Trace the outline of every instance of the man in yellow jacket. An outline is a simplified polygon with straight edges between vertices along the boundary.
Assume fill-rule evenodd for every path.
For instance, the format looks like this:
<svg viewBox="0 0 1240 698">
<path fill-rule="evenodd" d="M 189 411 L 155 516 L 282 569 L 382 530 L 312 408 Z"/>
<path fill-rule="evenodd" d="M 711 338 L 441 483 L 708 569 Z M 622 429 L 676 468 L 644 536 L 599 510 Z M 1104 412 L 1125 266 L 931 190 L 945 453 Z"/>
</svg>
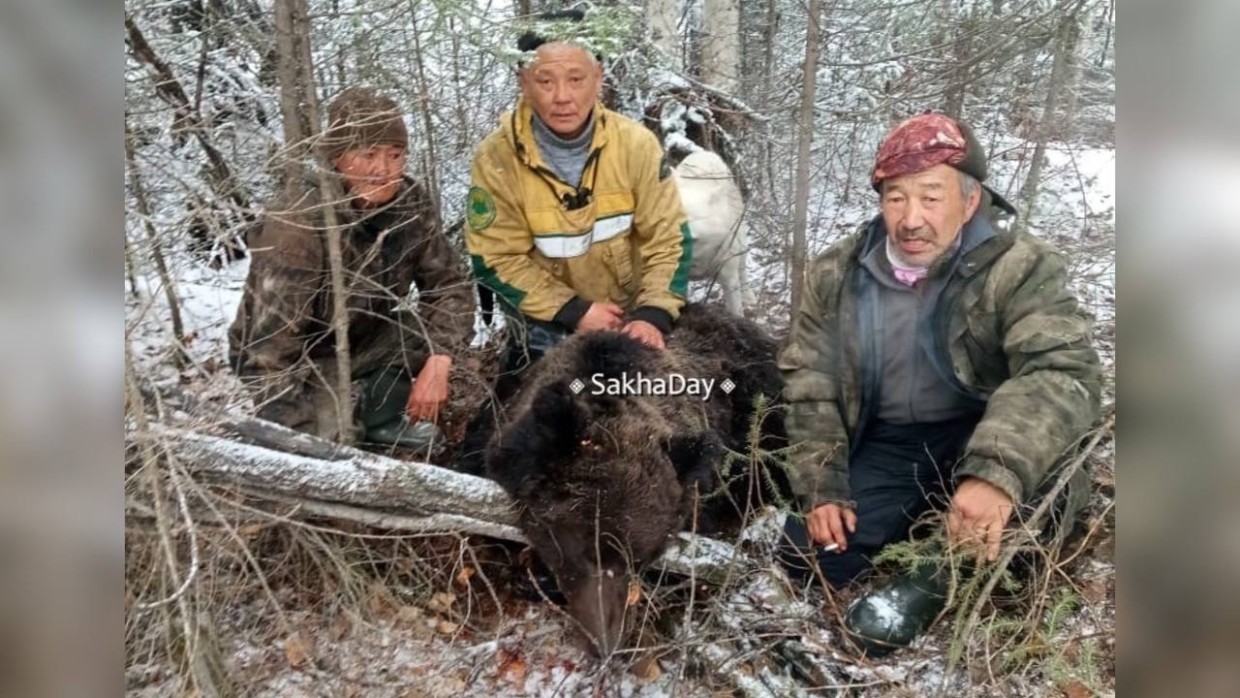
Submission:
<svg viewBox="0 0 1240 698">
<path fill-rule="evenodd" d="M 552 40 L 529 31 L 518 41 L 518 48 L 534 56 L 518 69 L 521 96 L 515 109 L 502 117 L 501 125 L 482 142 L 474 157 L 467 211 L 466 243 L 476 277 L 505 303 L 513 333 L 504 372 L 521 371 L 569 333 L 618 329 L 653 347 L 661 348 L 685 301 L 692 242 L 678 194 L 657 138 L 640 124 L 606 108 L 598 101 L 604 73 L 597 56 L 574 42 Z M 581 20 L 580 13 L 559 12 L 552 19 Z"/>
</svg>

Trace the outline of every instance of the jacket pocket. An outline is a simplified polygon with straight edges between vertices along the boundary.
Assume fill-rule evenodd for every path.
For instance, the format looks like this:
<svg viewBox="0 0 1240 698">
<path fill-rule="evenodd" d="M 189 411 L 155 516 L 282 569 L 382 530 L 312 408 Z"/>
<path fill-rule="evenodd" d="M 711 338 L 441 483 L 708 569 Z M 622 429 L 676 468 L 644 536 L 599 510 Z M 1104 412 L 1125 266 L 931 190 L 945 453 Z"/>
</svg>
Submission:
<svg viewBox="0 0 1240 698">
<path fill-rule="evenodd" d="M 636 292 L 636 286 L 633 260 L 632 256 L 634 252 L 631 244 L 630 233 L 626 231 L 615 238 L 605 243 L 607 246 L 605 258 L 618 286 L 625 294 L 630 296 Z"/>
</svg>

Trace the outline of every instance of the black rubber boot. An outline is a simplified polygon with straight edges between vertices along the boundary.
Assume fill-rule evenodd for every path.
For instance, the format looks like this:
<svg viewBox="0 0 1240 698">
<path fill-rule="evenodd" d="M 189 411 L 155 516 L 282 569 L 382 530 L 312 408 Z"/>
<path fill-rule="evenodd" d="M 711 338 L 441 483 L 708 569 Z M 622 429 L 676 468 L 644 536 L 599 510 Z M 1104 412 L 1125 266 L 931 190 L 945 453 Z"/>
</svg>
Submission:
<svg viewBox="0 0 1240 698">
<path fill-rule="evenodd" d="M 389 366 L 364 375 L 356 381 L 359 389 L 355 413 L 364 431 L 368 433 L 372 429 L 395 424 L 403 417 L 412 387 L 412 380 L 401 366 Z"/>
<path fill-rule="evenodd" d="M 855 601 L 846 613 L 845 626 L 851 637 L 858 642 L 870 657 L 880 657 L 907 646 L 928 629 L 944 608 L 948 593 L 949 573 L 933 565 L 921 565 L 916 570 L 899 575 L 887 584 L 868 593 Z"/>
<path fill-rule="evenodd" d="M 421 421 L 411 424 L 407 418 L 403 417 L 385 424 L 367 428 L 365 432 L 365 442 L 390 445 L 415 451 L 426 451 L 433 455 L 439 453 L 446 444 L 445 436 L 433 422 Z"/>
</svg>

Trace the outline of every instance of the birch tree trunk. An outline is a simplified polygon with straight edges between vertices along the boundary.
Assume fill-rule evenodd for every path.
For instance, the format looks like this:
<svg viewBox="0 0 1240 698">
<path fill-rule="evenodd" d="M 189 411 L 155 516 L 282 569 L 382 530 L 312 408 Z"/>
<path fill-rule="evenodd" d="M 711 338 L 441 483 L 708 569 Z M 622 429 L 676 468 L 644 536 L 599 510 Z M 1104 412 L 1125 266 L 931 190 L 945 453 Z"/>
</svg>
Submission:
<svg viewBox="0 0 1240 698">
<path fill-rule="evenodd" d="M 461 69 L 463 62 L 461 51 L 461 34 L 456 25 L 457 19 L 451 13 L 448 18 L 448 24 L 451 46 L 454 96 L 456 115 L 459 126 L 456 148 L 458 154 L 469 153 L 473 142 L 468 115 L 466 109 L 467 100 L 464 91 L 465 79 Z"/>
<path fill-rule="evenodd" d="M 777 0 L 767 0 L 766 17 L 766 23 L 763 34 L 763 50 L 764 54 L 763 69 L 763 90 L 769 95 L 772 89 L 775 64 L 774 46 L 778 25 L 778 9 Z M 776 182 L 774 174 L 773 152 L 774 148 L 771 137 L 762 139 L 762 152 L 764 167 L 767 177 L 767 190 L 773 197 L 776 187 Z"/>
<path fill-rule="evenodd" d="M 705 83 L 728 95 L 737 95 L 739 84 L 739 0 L 704 0 L 703 15 L 703 39 L 701 57 L 702 78 Z"/>
<path fill-rule="evenodd" d="M 671 69 L 677 72 L 682 72 L 684 68 L 682 51 L 678 28 L 681 3 L 677 0 L 650 0 L 647 6 L 647 15 L 649 19 L 652 40 L 655 46 L 668 62 Z"/>
<path fill-rule="evenodd" d="M 280 87 L 280 105 L 284 135 L 285 185 L 290 187 L 300 181 L 303 175 L 301 161 L 308 149 L 308 143 L 301 97 L 302 93 L 297 63 L 299 52 L 297 45 L 298 38 L 295 30 L 293 0 L 279 0 L 275 5 L 277 81 Z"/>
<path fill-rule="evenodd" d="M 278 40 L 282 112 L 285 116 L 285 141 L 294 146 L 289 154 L 290 160 L 286 170 L 290 178 L 287 184 L 294 185 L 302 175 L 300 161 L 293 155 L 309 152 L 310 144 L 318 134 L 320 119 L 309 36 L 309 20 L 305 0 L 277 0 L 275 8 Z M 342 443 L 351 443 L 353 435 L 352 423 L 351 362 L 348 335 L 347 285 L 344 277 L 341 228 L 336 213 L 336 206 L 344 200 L 340 187 L 332 176 L 330 163 L 321 162 L 317 168 L 321 209 L 323 213 L 326 231 L 333 305 L 333 331 L 337 365 L 336 406 L 338 438 Z M 302 132 L 301 105 L 305 108 L 306 129 Z"/>
<path fill-rule="evenodd" d="M 1046 147 L 1052 133 L 1063 92 L 1070 72 L 1071 56 L 1076 48 L 1073 38 L 1076 34 L 1072 26 L 1076 21 L 1075 10 L 1064 17 L 1056 31 L 1054 46 L 1054 55 L 1044 104 L 1037 128 L 1035 146 L 1030 165 L 1030 169 L 1021 191 L 1021 196 L 1025 202 L 1024 218 L 1027 222 L 1036 213 L 1036 204 L 1046 152 Z"/>
<path fill-rule="evenodd" d="M 796 317 L 802 298 L 807 249 L 806 240 L 807 212 L 809 193 L 810 150 L 813 137 L 814 116 L 821 8 L 820 0 L 809 0 L 808 26 L 803 74 L 803 89 L 798 121 L 799 125 L 793 223 L 792 228 L 792 254 L 790 276 L 792 317 Z"/>
<path fill-rule="evenodd" d="M 1065 138 L 1075 136 L 1075 119 L 1080 91 L 1081 69 L 1081 57 L 1078 52 L 1081 35 L 1081 27 L 1079 23 L 1072 20 L 1069 24 L 1069 33 L 1066 39 L 1066 52 L 1063 83 L 1063 105 L 1060 111 L 1061 115 L 1060 122 L 1066 126 Z"/>
</svg>

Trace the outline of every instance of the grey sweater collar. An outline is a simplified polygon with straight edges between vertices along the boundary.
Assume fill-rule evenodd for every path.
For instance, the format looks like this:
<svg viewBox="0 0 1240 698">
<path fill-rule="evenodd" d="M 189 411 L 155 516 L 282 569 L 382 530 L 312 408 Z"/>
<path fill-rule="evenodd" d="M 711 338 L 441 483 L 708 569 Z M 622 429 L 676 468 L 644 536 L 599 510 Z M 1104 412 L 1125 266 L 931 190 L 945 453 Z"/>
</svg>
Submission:
<svg viewBox="0 0 1240 698">
<path fill-rule="evenodd" d="M 535 112 L 531 117 L 533 130 L 540 146 L 544 144 L 557 149 L 574 150 L 585 148 L 592 140 L 594 127 L 594 118 L 593 113 L 584 131 L 574 139 L 564 139 L 549 128 Z"/>
<path fill-rule="evenodd" d="M 531 118 L 534 139 L 544 160 L 554 173 L 564 181 L 574 186 L 578 186 L 593 139 L 595 120 L 592 113 L 589 123 L 580 135 L 572 139 L 564 139 L 553 132 L 537 115 L 533 114 Z"/>
</svg>

